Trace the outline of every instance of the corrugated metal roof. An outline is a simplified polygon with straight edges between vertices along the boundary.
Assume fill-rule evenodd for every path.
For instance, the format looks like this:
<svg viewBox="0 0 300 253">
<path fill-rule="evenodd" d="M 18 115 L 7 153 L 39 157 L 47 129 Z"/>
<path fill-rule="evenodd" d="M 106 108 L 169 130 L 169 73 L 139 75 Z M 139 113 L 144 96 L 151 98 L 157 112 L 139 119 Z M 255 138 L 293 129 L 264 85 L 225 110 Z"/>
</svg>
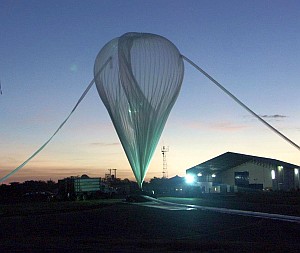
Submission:
<svg viewBox="0 0 300 253">
<path fill-rule="evenodd" d="M 223 171 L 238 166 L 247 162 L 254 161 L 252 162 L 263 164 L 261 165 L 278 166 L 283 166 L 284 168 L 288 168 L 292 169 L 296 168 L 300 168 L 299 166 L 274 159 L 254 156 L 236 153 L 231 152 L 227 152 L 225 153 L 220 155 L 205 162 L 192 167 L 186 170 L 187 173 L 197 173 L 200 171 L 209 171 L 214 172 Z"/>
</svg>

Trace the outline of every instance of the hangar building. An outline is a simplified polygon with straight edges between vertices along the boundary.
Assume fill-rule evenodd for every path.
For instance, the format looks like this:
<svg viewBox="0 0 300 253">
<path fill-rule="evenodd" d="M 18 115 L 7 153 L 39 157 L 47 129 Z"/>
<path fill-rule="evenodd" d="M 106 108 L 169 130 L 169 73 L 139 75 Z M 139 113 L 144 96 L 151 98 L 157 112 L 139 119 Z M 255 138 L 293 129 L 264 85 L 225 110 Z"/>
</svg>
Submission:
<svg viewBox="0 0 300 253">
<path fill-rule="evenodd" d="M 274 159 L 260 157 L 236 153 L 231 152 L 227 152 L 200 164 L 186 170 L 186 174 L 194 177 L 195 179 L 194 185 L 200 187 L 201 191 L 206 193 L 211 192 L 230 192 L 237 191 L 240 189 L 265 189 L 277 191 L 280 190 L 284 191 L 299 190 L 300 185 L 299 176 L 299 166 Z"/>
</svg>

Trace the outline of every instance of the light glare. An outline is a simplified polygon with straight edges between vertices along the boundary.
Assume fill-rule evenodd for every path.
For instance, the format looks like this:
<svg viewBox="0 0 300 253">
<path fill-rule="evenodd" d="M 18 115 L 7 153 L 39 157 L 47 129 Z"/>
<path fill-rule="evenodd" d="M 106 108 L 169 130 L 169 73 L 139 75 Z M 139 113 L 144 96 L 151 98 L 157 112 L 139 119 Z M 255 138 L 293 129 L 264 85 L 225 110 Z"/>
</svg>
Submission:
<svg viewBox="0 0 300 253">
<path fill-rule="evenodd" d="M 271 173 L 272 180 L 275 179 L 275 170 L 272 170 Z"/>
<path fill-rule="evenodd" d="M 195 179 L 194 175 L 190 174 L 187 174 L 185 177 L 185 179 L 186 183 L 190 184 L 194 183 Z"/>
</svg>

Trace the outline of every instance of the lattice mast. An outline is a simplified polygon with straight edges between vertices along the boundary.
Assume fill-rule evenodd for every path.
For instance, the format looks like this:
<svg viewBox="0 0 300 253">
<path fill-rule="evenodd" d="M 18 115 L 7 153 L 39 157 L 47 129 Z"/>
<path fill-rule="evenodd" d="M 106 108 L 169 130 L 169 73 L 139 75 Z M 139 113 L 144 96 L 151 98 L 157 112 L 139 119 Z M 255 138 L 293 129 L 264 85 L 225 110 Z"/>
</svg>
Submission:
<svg viewBox="0 0 300 253">
<path fill-rule="evenodd" d="M 161 150 L 163 157 L 163 178 L 168 178 L 167 164 L 166 153 L 169 152 L 169 147 L 165 146 L 162 146 Z"/>
</svg>

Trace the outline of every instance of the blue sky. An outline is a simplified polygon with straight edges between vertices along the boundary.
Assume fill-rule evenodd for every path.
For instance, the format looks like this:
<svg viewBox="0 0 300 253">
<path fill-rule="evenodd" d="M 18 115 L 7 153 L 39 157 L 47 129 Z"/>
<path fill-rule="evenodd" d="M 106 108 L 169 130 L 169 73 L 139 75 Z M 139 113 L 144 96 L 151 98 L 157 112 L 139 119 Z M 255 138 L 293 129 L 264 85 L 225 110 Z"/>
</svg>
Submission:
<svg viewBox="0 0 300 253">
<path fill-rule="evenodd" d="M 94 61 L 99 51 L 108 41 L 130 31 L 154 33 L 164 36 L 173 42 L 183 54 L 191 59 L 210 74 L 257 113 L 297 143 L 300 144 L 300 96 L 300 40 L 299 29 L 300 5 L 299 1 L 120 1 L 11 1 L 1 0 L 0 5 L 0 76 L 3 93 L 0 97 L 0 178 L 25 160 L 47 140 L 69 113 L 92 78 Z M 189 65 L 185 63 L 185 75 L 181 92 L 171 113 L 148 171 L 147 179 L 162 176 L 162 156 L 159 150 L 163 144 L 169 146 L 167 157 L 169 176 L 184 175 L 186 169 L 222 153 L 229 151 L 273 158 L 300 165 L 299 151 L 274 134 Z M 85 174 L 102 177 L 111 168 L 117 169 L 118 176 L 133 179 L 133 174 L 105 108 L 94 86 L 82 103 L 64 127 L 48 146 L 24 168 L 7 181 L 22 181 L 32 179 L 56 179 L 68 176 Z"/>
</svg>

